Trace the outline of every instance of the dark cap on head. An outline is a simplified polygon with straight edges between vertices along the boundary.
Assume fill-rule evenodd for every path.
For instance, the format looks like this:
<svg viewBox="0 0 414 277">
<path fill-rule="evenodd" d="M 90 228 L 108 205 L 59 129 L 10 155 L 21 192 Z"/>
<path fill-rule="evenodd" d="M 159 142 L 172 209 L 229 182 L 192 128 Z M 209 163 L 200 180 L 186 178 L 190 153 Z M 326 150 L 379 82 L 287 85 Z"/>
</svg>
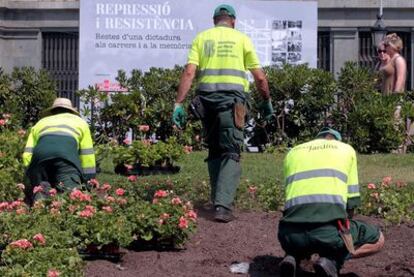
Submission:
<svg viewBox="0 0 414 277">
<path fill-rule="evenodd" d="M 229 5 L 225 4 L 220 4 L 222 5 L 217 6 L 214 12 L 213 18 L 222 15 L 227 15 L 231 17 L 236 18 L 236 13 L 233 7 Z"/>
<path fill-rule="evenodd" d="M 317 137 L 324 137 L 328 134 L 331 134 L 336 140 L 341 141 L 342 141 L 342 137 L 340 133 L 336 130 L 328 127 L 325 127 L 321 129 L 317 135 Z"/>
</svg>

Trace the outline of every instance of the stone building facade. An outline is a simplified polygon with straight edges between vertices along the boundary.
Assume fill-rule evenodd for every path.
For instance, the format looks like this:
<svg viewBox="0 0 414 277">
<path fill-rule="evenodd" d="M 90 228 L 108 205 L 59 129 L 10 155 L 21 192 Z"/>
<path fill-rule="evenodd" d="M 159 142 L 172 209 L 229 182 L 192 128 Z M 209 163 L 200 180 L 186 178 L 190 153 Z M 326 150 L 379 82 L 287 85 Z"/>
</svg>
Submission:
<svg viewBox="0 0 414 277">
<path fill-rule="evenodd" d="M 14 67 L 31 66 L 48 69 L 58 82 L 59 92 L 63 95 L 71 95 L 77 86 L 79 13 L 79 0 L 0 0 L 0 65 L 4 70 L 9 71 Z M 372 46 L 371 29 L 375 22 L 381 4 L 381 0 L 318 0 L 318 67 L 328 70 L 336 74 L 347 60 L 358 61 L 361 65 L 370 66 L 375 62 L 375 50 Z M 403 39 L 405 44 L 403 54 L 407 58 L 409 73 L 408 89 L 412 89 L 413 69 L 412 56 L 413 58 L 414 6 L 414 0 L 382 0 L 383 10 L 383 18 L 388 30 L 399 34 Z"/>
</svg>

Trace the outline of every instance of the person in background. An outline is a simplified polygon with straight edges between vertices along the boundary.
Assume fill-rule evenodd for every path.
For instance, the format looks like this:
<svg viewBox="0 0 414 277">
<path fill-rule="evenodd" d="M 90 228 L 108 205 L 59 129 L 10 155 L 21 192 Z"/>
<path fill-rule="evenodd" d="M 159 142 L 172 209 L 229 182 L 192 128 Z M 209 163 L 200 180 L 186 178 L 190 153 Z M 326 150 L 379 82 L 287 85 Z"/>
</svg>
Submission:
<svg viewBox="0 0 414 277">
<path fill-rule="evenodd" d="M 379 78 L 378 84 L 378 88 L 382 93 L 383 95 L 387 95 L 392 92 L 393 88 L 393 81 L 394 69 L 391 63 L 390 62 L 390 57 L 387 53 L 385 49 L 385 45 L 383 40 L 377 47 L 378 61 L 378 62 L 375 67 L 375 71 L 378 72 Z"/>
<path fill-rule="evenodd" d="M 87 122 L 81 118 L 69 99 L 65 98 L 56 98 L 52 106 L 43 112 L 43 117 L 31 129 L 23 155 L 23 162 L 27 169 L 26 174 L 29 180 L 30 185 L 26 191 L 26 200 L 30 203 L 47 193 L 51 188 L 55 188 L 59 192 L 71 190 L 90 179 L 94 178 L 96 173 L 95 164 L 95 158 L 92 138 Z M 33 200 L 33 187 L 40 186 L 35 195 Z"/>
<path fill-rule="evenodd" d="M 286 155 L 283 166 L 285 182 L 285 206 L 282 219 L 279 224 L 278 239 L 286 254 L 280 265 L 281 277 L 295 276 L 297 261 L 308 258 L 315 253 L 320 256 L 313 264 L 317 276 L 338 276 L 339 270 L 347 258 L 357 258 L 369 255 L 379 251 L 384 246 L 384 236 L 378 228 L 364 222 L 351 219 L 355 209 L 360 203 L 356 154 L 352 146 L 342 142 L 341 134 L 332 128 L 324 127 L 318 134 L 316 139 L 296 146 Z M 351 254 L 350 252 L 339 232 L 343 221 L 345 227 L 349 221 L 349 230 L 352 236 L 351 244 L 356 251 Z"/>
<path fill-rule="evenodd" d="M 235 29 L 236 13 L 231 5 L 222 4 L 215 9 L 213 17 L 215 27 L 209 29 L 198 34 L 194 40 L 189 55 L 187 64 L 181 77 L 173 113 L 173 123 L 181 129 L 185 123 L 186 114 L 183 108 L 183 103 L 197 73 L 199 78 L 196 98 L 201 102 L 196 106 L 204 108 L 198 110 L 198 116 L 202 121 L 204 129 L 204 138 L 209 150 L 207 161 L 211 188 L 211 199 L 215 207 L 215 221 L 227 223 L 233 220 L 232 206 L 236 191 L 240 181 L 241 172 L 240 161 L 240 154 L 243 142 L 244 123 L 246 112 L 246 93 L 249 89 L 249 82 L 247 78 L 247 71 L 251 72 L 254 78 L 256 86 L 261 95 L 262 101 L 259 108 L 262 116 L 266 119 L 272 116 L 273 112 L 266 75 L 262 70 L 253 45 L 249 37 Z"/>
<path fill-rule="evenodd" d="M 393 33 L 386 36 L 384 42 L 386 53 L 391 57 L 389 62 L 390 66 L 388 70 L 387 78 L 385 80 L 386 84 L 388 84 L 386 88 L 385 94 L 398 93 L 403 93 L 405 90 L 407 71 L 407 67 L 405 59 L 400 54 L 403 47 L 403 43 L 401 38 L 397 34 Z"/>
</svg>

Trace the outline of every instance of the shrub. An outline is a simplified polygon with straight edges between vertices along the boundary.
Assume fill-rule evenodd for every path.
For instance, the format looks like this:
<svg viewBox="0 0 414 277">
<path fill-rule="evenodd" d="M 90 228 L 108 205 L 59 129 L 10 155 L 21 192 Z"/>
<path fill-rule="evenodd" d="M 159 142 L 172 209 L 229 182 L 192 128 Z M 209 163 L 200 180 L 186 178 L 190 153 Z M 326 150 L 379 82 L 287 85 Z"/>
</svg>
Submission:
<svg viewBox="0 0 414 277">
<path fill-rule="evenodd" d="M 277 114 L 277 134 L 271 134 L 270 142 L 274 144 L 278 144 L 284 139 L 291 143 L 300 142 L 308 139 L 314 136 L 318 129 L 324 125 L 327 113 L 335 102 L 334 96 L 336 91 L 336 84 L 332 74 L 322 70 L 310 68 L 306 65 L 295 66 L 287 64 L 281 68 L 267 67 L 265 71 L 268 78 L 269 86 L 273 105 Z M 255 102 L 254 111 L 257 111 L 257 105 L 261 100 L 259 94 L 253 85 L 252 90 Z"/>
<path fill-rule="evenodd" d="M 393 181 L 391 177 L 389 176 L 383 178 L 382 182 L 376 183 L 370 183 L 362 189 L 362 202 L 361 213 L 368 215 L 374 215 L 382 218 L 391 223 L 398 224 L 414 220 L 414 192 L 412 186 L 402 181 Z"/>
<path fill-rule="evenodd" d="M 118 165 L 132 166 L 138 164 L 142 166 L 172 166 L 184 153 L 184 148 L 177 141 L 176 137 L 171 137 L 165 141 L 167 142 L 160 141 L 153 143 L 148 140 L 134 140 L 130 146 L 121 146 L 115 147 L 113 151 L 114 155 L 114 163 Z"/>
<path fill-rule="evenodd" d="M 22 183 L 24 178 L 24 169 L 22 161 L 22 155 L 25 142 L 25 136 L 26 132 L 23 130 L 12 130 L 7 122 L 11 118 L 8 118 L 4 126 L 0 126 L 0 201 L 10 201 L 22 197 L 22 190 L 17 187 L 17 183 Z M 6 120 L 2 119 L 0 114 L 0 120 Z M 14 114 L 9 116 L 13 118 Z"/>
<path fill-rule="evenodd" d="M 4 74 L 0 74 L 0 81 L 5 90 L 1 92 L 0 100 L 5 102 L 3 103 L 0 102 L 1 112 L 7 112 L 15 115 L 16 125 L 23 128 L 27 128 L 34 123 L 39 120 L 41 111 L 50 106 L 56 96 L 55 85 L 54 83 L 45 70 L 36 71 L 33 67 L 14 68 L 14 69 L 8 78 Z"/>
</svg>

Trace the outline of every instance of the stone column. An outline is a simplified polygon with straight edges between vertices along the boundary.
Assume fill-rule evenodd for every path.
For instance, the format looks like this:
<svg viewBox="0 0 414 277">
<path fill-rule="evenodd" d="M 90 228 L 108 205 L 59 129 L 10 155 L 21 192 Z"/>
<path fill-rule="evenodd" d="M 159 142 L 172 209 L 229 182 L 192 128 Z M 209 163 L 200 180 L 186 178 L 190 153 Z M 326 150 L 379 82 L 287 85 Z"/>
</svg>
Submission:
<svg viewBox="0 0 414 277">
<path fill-rule="evenodd" d="M 357 28 L 331 28 L 331 58 L 332 70 L 336 77 L 347 60 L 348 61 L 358 61 L 359 41 Z"/>
</svg>

